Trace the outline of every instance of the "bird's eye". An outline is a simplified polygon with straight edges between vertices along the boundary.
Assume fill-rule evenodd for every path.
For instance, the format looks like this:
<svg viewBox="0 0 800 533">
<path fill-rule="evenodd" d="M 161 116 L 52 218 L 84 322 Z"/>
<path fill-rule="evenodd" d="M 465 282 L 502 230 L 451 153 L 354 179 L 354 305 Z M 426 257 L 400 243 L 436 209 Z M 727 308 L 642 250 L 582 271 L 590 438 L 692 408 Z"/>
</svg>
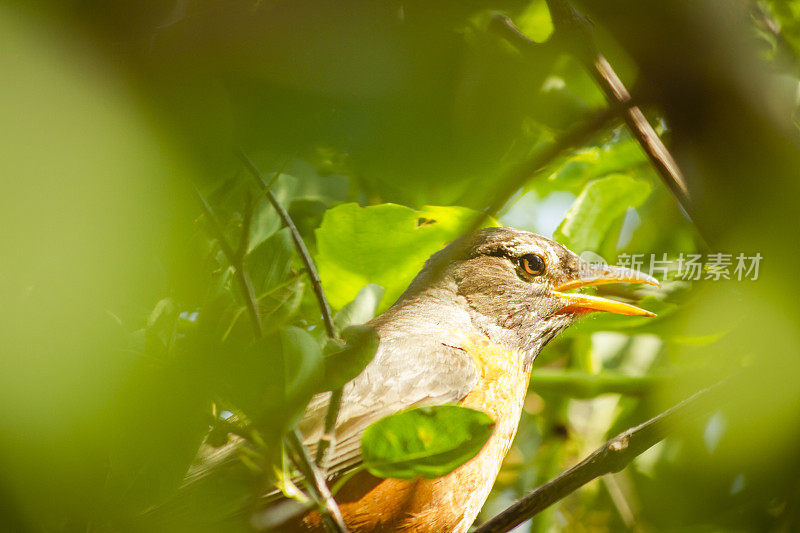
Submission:
<svg viewBox="0 0 800 533">
<path fill-rule="evenodd" d="M 539 254 L 526 254 L 519 259 L 522 267 L 526 273 L 533 276 L 537 276 L 541 275 L 545 272 L 546 266 L 544 259 Z"/>
</svg>

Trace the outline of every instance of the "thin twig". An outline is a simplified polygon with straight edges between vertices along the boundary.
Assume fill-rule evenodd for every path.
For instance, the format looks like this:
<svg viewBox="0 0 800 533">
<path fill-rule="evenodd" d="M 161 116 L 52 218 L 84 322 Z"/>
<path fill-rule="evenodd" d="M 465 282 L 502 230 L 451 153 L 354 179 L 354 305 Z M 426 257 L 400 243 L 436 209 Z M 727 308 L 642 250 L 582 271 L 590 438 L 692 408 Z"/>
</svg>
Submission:
<svg viewBox="0 0 800 533">
<path fill-rule="evenodd" d="M 226 257 L 234 270 L 234 274 L 239 283 L 251 321 L 255 337 L 259 339 L 263 337 L 263 331 L 257 309 L 257 300 L 250 280 L 244 268 L 244 261 L 249 243 L 249 235 L 252 218 L 252 205 L 248 197 L 245 213 L 239 247 L 236 251 L 231 248 L 211 207 L 202 195 L 197 191 L 203 209 Z M 340 509 L 332 496 L 323 476 L 317 470 L 301 443 L 299 443 L 301 452 L 295 451 L 295 464 L 304 474 L 312 491 L 320 503 L 320 510 L 326 529 L 338 533 L 344 533 L 348 531 L 343 520 Z M 291 445 L 298 438 L 296 433 L 291 433 L 288 438 Z"/>
<path fill-rule="evenodd" d="M 323 432 L 318 441 L 315 457 L 316 464 L 321 467 L 323 466 L 326 453 L 333 454 L 335 450 L 335 431 L 343 395 L 343 388 L 339 388 L 332 391 L 329 400 L 324 421 Z"/>
<path fill-rule="evenodd" d="M 289 230 L 296 249 L 307 271 L 319 304 L 327 334 L 332 338 L 336 338 L 336 331 L 333 320 L 330 306 L 327 300 L 314 262 L 301 236 L 289 214 L 277 199 L 269 187 L 273 180 L 269 184 L 265 182 L 260 172 L 243 152 L 238 153 L 240 159 L 251 174 L 263 188 L 268 200 L 276 211 L 284 224 Z"/>
<path fill-rule="evenodd" d="M 236 253 L 238 263 L 243 265 L 245 257 L 247 254 L 250 242 L 250 233 L 252 224 L 254 207 L 250 194 L 247 194 L 245 198 L 245 205 L 240 236 L 239 243 Z"/>
<path fill-rule="evenodd" d="M 289 433 L 287 441 L 291 451 L 295 457 L 295 463 L 297 464 L 311 489 L 315 494 L 315 498 L 323 504 L 324 509 L 322 515 L 323 521 L 326 521 L 326 527 L 336 531 L 344 532 L 348 531 L 340 510 L 328 487 L 324 476 L 315 465 L 302 442 L 302 437 L 296 429 Z"/>
<path fill-rule="evenodd" d="M 662 180 L 686 212 L 691 213 L 690 197 L 686 181 L 674 159 L 638 106 L 631 104 L 631 95 L 607 60 L 598 50 L 593 37 L 590 23 L 565 0 L 547 0 L 557 35 L 582 62 L 590 72 L 610 103 L 619 109 L 626 124 L 634 137 L 641 146 Z M 506 15 L 496 15 L 492 27 L 523 52 L 531 53 L 540 46 L 526 37 Z"/>
<path fill-rule="evenodd" d="M 471 233 L 478 229 L 485 221 L 489 217 L 496 215 L 515 193 L 519 189 L 538 172 L 554 161 L 566 151 L 585 144 L 593 135 L 602 130 L 619 114 L 616 105 L 595 113 L 582 123 L 565 133 L 554 141 L 536 150 L 529 158 L 513 167 L 501 181 L 501 185 L 493 196 L 489 204 L 467 233 Z"/>
<path fill-rule="evenodd" d="M 462 233 L 462 238 L 471 235 L 483 226 L 491 217 L 495 216 L 519 189 L 537 173 L 554 161 L 566 151 L 574 148 L 583 144 L 613 121 L 619 113 L 613 106 L 596 112 L 584 121 L 563 134 L 555 140 L 543 146 L 538 147 L 531 156 L 509 169 L 504 177 L 500 179 L 500 185 L 483 210 L 477 213 Z M 431 273 L 432 279 L 441 276 L 446 268 L 459 252 L 458 248 L 450 248 L 449 255 L 442 257 L 437 266 Z"/>
<path fill-rule="evenodd" d="M 269 188 L 276 179 L 281 170 L 279 170 L 269 183 L 265 182 L 260 172 L 250 159 L 244 153 L 239 152 L 239 157 L 250 173 L 262 187 L 268 199 L 285 225 L 289 230 L 297 251 L 304 264 L 315 293 L 322 315 L 328 337 L 334 339 L 338 338 L 332 315 L 331 309 L 323 290 L 316 266 L 301 236 L 289 214 L 283 207 Z M 324 421 L 324 430 L 317 444 L 315 462 L 318 467 L 322 467 L 326 452 L 333 453 L 335 445 L 334 436 L 336 423 L 341 405 L 342 395 L 342 388 L 332 391 Z"/>
<path fill-rule="evenodd" d="M 251 282 L 244 269 L 243 260 L 243 254 L 233 250 L 229 244 L 215 215 L 211 207 L 199 191 L 196 192 L 206 216 L 223 252 L 234 271 L 234 276 L 240 288 L 251 323 L 256 338 L 262 338 L 262 332 L 261 321 L 259 316 L 257 300 Z M 249 222 L 247 222 L 245 229 L 249 232 Z M 243 247 L 247 247 L 245 239 Z M 247 214 L 245 218 L 247 220 Z"/>
<path fill-rule="evenodd" d="M 618 435 L 607 442 L 582 461 L 547 483 L 539 487 L 478 528 L 474 533 L 499 533 L 508 531 L 570 494 L 593 479 L 603 475 L 620 471 L 639 455 L 666 437 L 679 422 L 683 424 L 691 420 L 708 413 L 719 406 L 718 398 L 722 382 L 700 391 L 664 412 L 645 422 Z"/>
</svg>

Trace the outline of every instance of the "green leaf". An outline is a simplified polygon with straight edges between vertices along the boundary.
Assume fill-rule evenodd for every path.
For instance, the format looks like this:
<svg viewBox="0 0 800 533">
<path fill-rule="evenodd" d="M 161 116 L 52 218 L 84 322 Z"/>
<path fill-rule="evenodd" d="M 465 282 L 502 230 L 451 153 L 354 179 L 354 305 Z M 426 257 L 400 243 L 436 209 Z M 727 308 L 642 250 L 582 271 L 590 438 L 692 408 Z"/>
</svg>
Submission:
<svg viewBox="0 0 800 533">
<path fill-rule="evenodd" d="M 618 173 L 623 173 L 639 175 L 651 173 L 648 161 L 637 141 L 630 136 L 626 131 L 622 129 L 609 141 L 597 146 L 589 146 L 579 149 L 545 180 L 535 181 L 530 184 L 540 196 L 545 196 L 551 192 L 566 190 L 575 194 L 579 194 L 588 181 Z"/>
<path fill-rule="evenodd" d="M 594 181 L 586 185 L 554 233 L 554 239 L 560 242 L 577 253 L 589 250 L 598 251 L 608 231 L 617 220 L 624 215 L 628 207 L 639 207 L 650 195 L 651 187 L 648 182 L 637 180 L 623 174 L 614 174 Z"/>
<path fill-rule="evenodd" d="M 316 232 L 318 248 L 317 263 L 325 290 L 332 307 L 339 308 L 353 300 L 361 288 L 370 283 L 383 286 L 386 292 L 378 311 L 385 310 L 400 296 L 429 256 L 460 236 L 476 215 L 475 211 L 461 207 L 425 207 L 418 211 L 396 204 L 385 204 L 363 208 L 354 203 L 347 203 L 327 211 L 320 227 Z"/>
<path fill-rule="evenodd" d="M 302 411 L 310 398 L 320 387 L 323 365 L 321 349 L 315 339 L 307 331 L 294 327 L 287 327 L 281 331 L 258 340 L 243 350 L 229 353 L 224 368 L 225 378 L 225 394 L 230 401 L 256 422 L 269 425 L 277 430 L 287 427 Z"/>
<path fill-rule="evenodd" d="M 284 228 L 264 240 L 251 251 L 247 255 L 245 259 L 245 268 L 252 282 L 256 297 L 260 298 L 283 284 L 289 279 L 291 262 L 294 253 L 293 246 L 288 229 Z"/>
<path fill-rule="evenodd" d="M 321 349 L 314 337 L 304 330 L 296 327 L 286 327 L 280 334 L 281 341 L 284 354 L 284 363 L 286 384 L 286 401 L 288 405 L 304 407 L 315 391 L 321 378 L 322 364 L 322 354 Z"/>
<path fill-rule="evenodd" d="M 151 355 L 160 356 L 166 355 L 175 337 L 177 329 L 178 315 L 176 306 L 171 298 L 166 298 L 159 301 L 150 315 L 147 320 L 145 331 L 145 345 L 147 350 Z"/>
<path fill-rule="evenodd" d="M 379 338 L 375 329 L 368 326 L 357 325 L 349 327 L 342 331 L 342 335 L 347 343 L 343 349 L 324 357 L 324 376 L 325 384 L 322 390 L 334 390 L 340 388 L 359 374 L 375 356 L 379 343 Z"/>
<path fill-rule="evenodd" d="M 274 208 L 263 194 L 259 194 L 260 200 L 255 206 L 249 239 L 249 250 L 251 251 L 281 228 L 282 223 Z M 281 174 L 271 186 L 271 190 L 282 205 L 287 205 L 296 194 L 299 187 L 299 180 L 293 176 L 286 174 Z M 232 209 L 241 208 L 242 202 L 240 199 L 232 204 Z M 266 175 L 264 179 L 272 179 L 272 175 Z M 248 187 L 252 186 L 249 181 L 245 181 Z"/>
<path fill-rule="evenodd" d="M 533 0 L 527 7 L 516 19 L 517 25 L 522 32 L 533 41 L 540 43 L 547 41 L 553 32 L 553 24 L 549 10 L 545 0 Z"/>
<path fill-rule="evenodd" d="M 334 317 L 334 322 L 337 328 L 341 330 L 349 326 L 363 324 L 375 317 L 378 307 L 385 292 L 384 288 L 378 285 L 370 284 L 365 286 L 359 291 L 354 300 L 344 306 Z"/>
<path fill-rule="evenodd" d="M 472 409 L 450 405 L 410 409 L 379 420 L 368 427 L 362 437 L 362 453 L 363 463 L 370 473 L 379 477 L 391 477 L 403 479 L 413 479 L 418 477 L 433 478 L 445 475 L 475 456 L 482 448 L 492 434 L 494 423 L 486 413 Z"/>
</svg>

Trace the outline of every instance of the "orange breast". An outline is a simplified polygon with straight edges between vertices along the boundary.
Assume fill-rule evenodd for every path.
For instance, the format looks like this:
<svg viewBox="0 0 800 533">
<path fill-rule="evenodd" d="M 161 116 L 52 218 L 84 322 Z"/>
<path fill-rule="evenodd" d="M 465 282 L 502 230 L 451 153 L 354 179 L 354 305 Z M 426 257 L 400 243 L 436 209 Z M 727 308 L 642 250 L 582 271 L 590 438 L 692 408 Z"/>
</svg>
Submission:
<svg viewBox="0 0 800 533">
<path fill-rule="evenodd" d="M 461 345 L 474 359 L 481 377 L 475 387 L 459 404 L 485 411 L 495 420 L 495 430 L 485 446 L 475 457 L 449 474 L 438 479 L 407 481 L 376 478 L 365 472 L 355 475 L 336 496 L 348 526 L 354 532 L 413 532 L 426 533 L 465 532 L 475 519 L 490 491 L 505 456 L 515 435 L 531 371 L 523 368 L 522 354 L 510 352 L 484 338 L 464 338 Z M 312 513 L 303 518 L 306 531 L 323 530 L 318 513 Z"/>
</svg>

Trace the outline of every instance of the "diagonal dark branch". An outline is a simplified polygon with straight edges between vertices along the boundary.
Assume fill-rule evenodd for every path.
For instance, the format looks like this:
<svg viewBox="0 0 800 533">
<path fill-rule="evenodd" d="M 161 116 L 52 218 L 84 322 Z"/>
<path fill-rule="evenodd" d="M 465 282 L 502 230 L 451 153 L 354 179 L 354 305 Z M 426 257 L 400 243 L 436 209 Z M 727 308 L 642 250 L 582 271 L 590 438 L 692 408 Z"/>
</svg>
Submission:
<svg viewBox="0 0 800 533">
<path fill-rule="evenodd" d="M 274 182 L 274 178 L 268 183 L 264 180 L 260 172 L 249 158 L 244 153 L 238 152 L 239 157 L 249 172 L 262 188 L 268 200 L 278 214 L 285 226 L 289 229 L 292 240 L 308 274 L 320 308 L 327 334 L 332 338 L 336 338 L 336 331 L 333 320 L 330 306 L 325 296 L 316 266 L 296 226 L 287 211 L 280 203 L 270 189 L 270 185 Z"/>
<path fill-rule="evenodd" d="M 256 339 L 263 338 L 263 331 L 257 308 L 257 300 L 250 280 L 244 268 L 244 260 L 248 246 L 250 227 L 252 220 L 252 204 L 248 197 L 238 250 L 234 250 L 227 241 L 212 208 L 201 194 L 197 191 L 200 202 L 224 254 L 234 270 L 234 274 L 239 284 L 251 322 Z M 296 465 L 306 477 L 311 491 L 320 505 L 320 510 L 326 529 L 338 533 L 344 533 L 348 531 L 345 524 L 338 506 L 332 496 L 323 476 L 308 456 L 296 433 L 291 433 L 288 438 L 290 444 L 295 450 L 294 457 Z M 295 449 L 299 444 L 300 450 Z"/>
<path fill-rule="evenodd" d="M 691 213 L 692 207 L 688 188 L 685 179 L 676 162 L 660 138 L 639 107 L 634 105 L 629 107 L 624 111 L 623 118 L 632 134 L 641 146 L 664 183 L 675 197 L 678 202 L 687 213 Z M 598 53 L 592 74 L 609 99 L 613 99 L 620 102 L 625 101 L 630 101 L 631 96 L 604 56 Z"/>
<path fill-rule="evenodd" d="M 462 232 L 462 236 L 471 235 L 483 226 L 489 218 L 495 216 L 517 191 L 538 172 L 554 161 L 565 152 L 583 144 L 610 124 L 617 116 L 617 110 L 612 107 L 595 112 L 584 121 L 563 134 L 557 139 L 545 145 L 538 147 L 531 156 L 515 165 L 507 171 L 506 175 L 500 179 L 500 185 L 487 203 L 485 208 L 476 214 L 470 223 Z M 454 256 L 443 257 L 438 268 L 432 271 L 431 276 L 437 277 L 443 274 L 444 266 L 450 263 Z M 454 254 L 458 253 L 457 248 L 453 248 L 450 253 Z"/>
<path fill-rule="evenodd" d="M 326 483 L 325 476 L 315 465 L 302 441 L 302 437 L 296 429 L 289 433 L 287 440 L 288 445 L 295 458 L 295 463 L 300 470 L 314 494 L 316 500 L 322 503 L 322 516 L 327 529 L 337 532 L 348 532 L 339 507 Z"/>
<path fill-rule="evenodd" d="M 631 104 L 631 96 L 619 77 L 603 55 L 599 52 L 593 37 L 591 23 L 579 13 L 565 0 L 547 0 L 558 40 L 577 56 L 592 75 L 610 103 L 620 108 L 623 119 L 634 137 L 641 146 L 662 180 L 686 212 L 691 213 L 691 205 L 689 191 L 684 177 L 674 159 L 638 106 Z M 535 48 L 542 46 L 527 38 L 507 16 L 498 14 L 494 18 L 492 27 L 524 53 L 533 53 Z"/>
<path fill-rule="evenodd" d="M 719 406 L 720 387 L 726 382 L 722 382 L 698 392 L 657 416 L 612 438 L 582 461 L 547 483 L 539 487 L 478 528 L 474 533 L 500 533 L 509 531 L 597 477 L 622 470 L 635 458 L 667 436 L 678 423 L 684 424 L 689 421 L 709 413 Z"/>
<path fill-rule="evenodd" d="M 328 336 L 334 339 L 338 336 L 333 320 L 330 306 L 325 296 L 316 266 L 301 236 L 289 214 L 278 201 L 270 187 L 280 173 L 280 169 L 269 183 L 265 182 L 261 174 L 249 158 L 243 153 L 239 151 L 239 157 L 251 174 L 263 188 L 268 199 L 284 223 L 289 229 L 297 251 L 303 261 L 316 295 Z M 342 388 L 332 391 L 325 417 L 323 433 L 317 445 L 315 462 L 318 467 L 322 465 L 326 452 L 332 453 L 335 445 L 334 436 L 336 423 L 342 400 Z"/>
<path fill-rule="evenodd" d="M 507 203 L 515 193 L 537 173 L 553 162 L 565 152 L 586 143 L 591 137 L 606 128 L 617 116 L 617 110 L 613 107 L 597 111 L 582 122 L 553 141 L 537 148 L 531 156 L 511 167 L 503 177 L 499 179 L 500 185 L 489 199 L 486 205 L 474 218 L 461 234 L 465 236 L 472 234 L 482 227 L 484 223 L 499 212 Z M 432 276 L 439 276 L 441 272 L 433 271 Z M 449 260 L 442 260 L 439 264 L 446 265 Z"/>
<path fill-rule="evenodd" d="M 554 161 L 566 151 L 582 145 L 589 141 L 592 137 L 611 123 L 618 113 L 615 105 L 611 107 L 597 112 L 582 123 L 570 130 L 554 141 L 536 150 L 529 158 L 513 167 L 501 181 L 500 185 L 481 215 L 467 234 L 474 232 L 489 217 L 496 215 L 515 193 L 519 189 L 537 173 Z"/>
<path fill-rule="evenodd" d="M 517 191 L 537 173 L 553 162 L 565 152 L 582 145 L 613 122 L 618 115 L 618 110 L 613 106 L 597 111 L 582 122 L 553 141 L 537 148 L 531 156 L 510 168 L 500 180 L 500 185 L 487 203 L 485 208 L 476 214 L 470 223 L 462 232 L 462 236 L 470 236 L 484 225 L 489 218 L 495 216 Z M 454 256 L 443 257 L 438 268 L 432 271 L 431 276 L 437 277 L 443 274 L 444 266 L 450 263 Z M 457 254 L 457 248 L 452 248 L 451 254 Z"/>
</svg>

